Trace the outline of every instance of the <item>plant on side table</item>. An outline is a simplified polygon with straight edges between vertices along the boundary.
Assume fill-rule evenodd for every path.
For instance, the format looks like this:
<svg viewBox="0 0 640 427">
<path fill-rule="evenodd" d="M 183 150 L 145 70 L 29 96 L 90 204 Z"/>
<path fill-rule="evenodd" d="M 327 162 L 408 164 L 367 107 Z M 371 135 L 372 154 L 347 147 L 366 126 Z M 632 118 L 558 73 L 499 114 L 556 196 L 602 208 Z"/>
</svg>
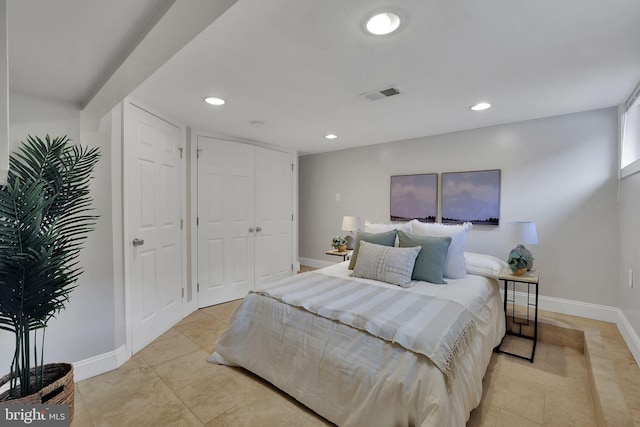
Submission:
<svg viewBox="0 0 640 427">
<path fill-rule="evenodd" d="M 66 363 L 44 364 L 44 339 L 49 320 L 63 310 L 82 270 L 78 258 L 83 243 L 97 221 L 98 216 L 90 214 L 92 201 L 89 190 L 89 183 L 93 169 L 100 157 L 99 149 L 72 145 L 67 137 L 51 138 L 47 135 L 44 139 L 29 136 L 20 146 L 17 152 L 11 155 L 7 185 L 0 187 L 0 328 L 15 335 L 15 349 L 9 373 L 0 379 L 0 386 L 9 383 L 9 389 L 0 394 L 0 404 L 17 403 L 69 403 L 71 419 L 73 416 L 73 366 Z"/>
<path fill-rule="evenodd" d="M 533 256 L 526 254 L 522 252 L 517 249 L 510 250 L 509 256 L 507 261 L 514 275 L 519 276 L 523 275 L 527 272 L 529 263 L 534 260 Z"/>
<path fill-rule="evenodd" d="M 331 246 L 336 250 L 340 252 L 342 252 L 346 251 L 346 241 L 345 237 L 339 236 L 337 236 L 332 238 L 332 242 Z"/>
</svg>

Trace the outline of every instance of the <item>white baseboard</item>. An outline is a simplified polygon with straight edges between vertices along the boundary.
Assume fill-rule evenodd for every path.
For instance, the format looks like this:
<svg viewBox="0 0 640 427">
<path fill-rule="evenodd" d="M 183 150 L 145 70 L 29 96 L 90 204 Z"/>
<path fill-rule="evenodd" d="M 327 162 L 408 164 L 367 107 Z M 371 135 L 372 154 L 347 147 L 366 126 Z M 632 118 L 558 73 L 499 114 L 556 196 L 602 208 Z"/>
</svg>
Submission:
<svg viewBox="0 0 640 427">
<path fill-rule="evenodd" d="M 615 323 L 625 342 L 639 367 L 640 365 L 640 338 L 620 308 L 577 301 L 544 296 L 539 296 L 539 308 L 542 310 L 607 322 Z M 526 304 L 527 294 L 522 292 L 516 292 L 516 304 L 521 305 Z"/>
<path fill-rule="evenodd" d="M 639 367 L 640 365 L 640 338 L 622 311 L 623 310 L 619 310 L 619 318 L 617 324 L 618 328 L 626 343 L 636 362 Z"/>
<path fill-rule="evenodd" d="M 618 322 L 620 310 L 615 307 L 601 305 L 577 301 L 544 296 L 539 296 L 539 308 L 543 310 L 596 320 L 614 323 Z"/>
<path fill-rule="evenodd" d="M 73 363 L 74 369 L 74 382 L 77 382 L 116 369 L 128 360 L 125 346 L 123 345 L 117 349 L 109 352 Z"/>
</svg>

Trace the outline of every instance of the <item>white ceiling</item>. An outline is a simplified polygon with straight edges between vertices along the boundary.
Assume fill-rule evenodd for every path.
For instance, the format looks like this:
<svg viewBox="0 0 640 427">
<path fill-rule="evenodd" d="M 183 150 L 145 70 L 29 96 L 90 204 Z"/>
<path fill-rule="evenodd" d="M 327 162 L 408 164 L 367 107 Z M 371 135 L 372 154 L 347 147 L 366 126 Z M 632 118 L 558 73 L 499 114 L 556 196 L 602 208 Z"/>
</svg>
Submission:
<svg viewBox="0 0 640 427">
<path fill-rule="evenodd" d="M 308 153 L 341 149 L 612 106 L 622 103 L 640 79 L 640 0 L 486 0 L 480 1 L 458 0 L 239 0 L 148 78 L 133 94 L 138 100 L 197 130 L 277 145 Z M 173 1 L 153 0 L 9 0 L 10 88 L 86 105 L 105 78 L 105 70 L 129 48 L 137 27 Z M 361 31 L 362 19 L 372 11 L 390 4 L 404 19 L 400 31 L 389 36 L 370 36 Z M 402 94 L 373 102 L 360 94 L 394 85 Z M 479 101 L 490 101 L 494 107 L 484 112 L 471 112 L 468 107 Z M 203 103 L 206 96 L 220 96 L 228 102 L 220 108 Z M 204 0 L 178 0 L 174 3 L 193 2 L 194 8 Z M 322 137 L 329 132 L 339 136 L 331 142 Z M 262 121 L 263 126 L 254 126 L 251 121 Z"/>
<path fill-rule="evenodd" d="M 165 6 L 167 0 L 7 0 L 8 33 L 9 45 L 10 86 L 12 90 L 53 98 L 80 105 L 85 103 L 114 70 L 152 18 L 156 10 Z"/>
</svg>

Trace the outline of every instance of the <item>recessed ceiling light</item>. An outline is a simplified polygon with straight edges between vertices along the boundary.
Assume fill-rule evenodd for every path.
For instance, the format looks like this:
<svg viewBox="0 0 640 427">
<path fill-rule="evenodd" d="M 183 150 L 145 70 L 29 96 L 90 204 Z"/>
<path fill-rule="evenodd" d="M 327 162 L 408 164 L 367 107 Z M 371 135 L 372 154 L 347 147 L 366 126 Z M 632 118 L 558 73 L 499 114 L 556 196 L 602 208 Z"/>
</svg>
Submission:
<svg viewBox="0 0 640 427">
<path fill-rule="evenodd" d="M 491 103 L 481 102 L 470 107 L 471 110 L 476 111 L 480 111 L 488 109 L 491 107 Z"/>
<path fill-rule="evenodd" d="M 337 135 L 333 134 L 329 134 L 325 135 L 325 138 L 329 140 L 332 140 L 337 138 Z"/>
<path fill-rule="evenodd" d="M 205 102 L 210 103 L 208 104 L 219 106 L 225 104 L 225 100 L 215 97 L 209 97 L 205 99 Z"/>
<path fill-rule="evenodd" d="M 366 23 L 366 28 L 369 33 L 376 35 L 385 35 L 393 32 L 399 28 L 400 24 L 400 18 L 397 14 L 390 12 L 383 12 L 375 15 L 368 19 Z"/>
</svg>

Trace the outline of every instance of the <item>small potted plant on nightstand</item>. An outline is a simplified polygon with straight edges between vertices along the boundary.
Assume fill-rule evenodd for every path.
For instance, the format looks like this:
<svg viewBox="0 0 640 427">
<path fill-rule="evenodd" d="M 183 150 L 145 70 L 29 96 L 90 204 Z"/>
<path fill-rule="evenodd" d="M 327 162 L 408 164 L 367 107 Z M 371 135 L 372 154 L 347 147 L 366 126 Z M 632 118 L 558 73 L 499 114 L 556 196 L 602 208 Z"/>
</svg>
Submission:
<svg viewBox="0 0 640 427">
<path fill-rule="evenodd" d="M 341 236 L 337 236 L 332 238 L 332 247 L 337 250 L 337 251 L 342 252 L 346 251 L 346 239 Z"/>
<path fill-rule="evenodd" d="M 534 259 L 531 255 L 523 253 L 517 249 L 513 249 L 509 254 L 508 263 L 514 275 L 519 276 L 523 275 L 528 270 L 528 266 L 530 262 Z"/>
</svg>

